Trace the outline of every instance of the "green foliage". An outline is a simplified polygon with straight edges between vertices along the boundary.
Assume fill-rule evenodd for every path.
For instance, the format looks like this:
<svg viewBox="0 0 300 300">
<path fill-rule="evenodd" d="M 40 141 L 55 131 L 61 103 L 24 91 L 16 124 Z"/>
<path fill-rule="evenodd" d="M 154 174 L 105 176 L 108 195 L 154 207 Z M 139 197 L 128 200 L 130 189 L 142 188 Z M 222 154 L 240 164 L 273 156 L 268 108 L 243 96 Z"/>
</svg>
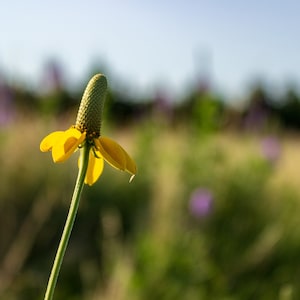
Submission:
<svg viewBox="0 0 300 300">
<path fill-rule="evenodd" d="M 210 133 L 214 131 L 220 127 L 221 123 L 222 114 L 221 113 L 221 105 L 219 101 L 213 98 L 212 94 L 207 94 L 203 95 L 198 95 L 195 100 L 192 111 L 192 122 L 194 126 L 198 131 L 200 133 Z"/>
<path fill-rule="evenodd" d="M 207 128 L 205 137 L 190 124 L 174 129 L 154 118 L 122 131 L 113 130 L 112 135 L 125 146 L 137 161 L 138 173 L 132 184 L 128 184 L 128 176 L 106 167 L 102 176 L 94 186 L 85 188 L 74 228 L 58 282 L 55 299 L 200 299 L 205 300 L 298 299 L 300 295 L 298 284 L 300 273 L 300 264 L 298 258 L 300 251 L 299 190 L 284 182 L 273 181 L 282 168 L 261 156 L 258 137 L 217 133 Z M 47 125 L 37 117 L 21 121 L 1 132 L 1 165 L 0 254 L 1 260 L 0 283 L 0 299 L 40 299 L 43 295 L 63 225 L 65 220 L 77 170 L 76 156 L 63 164 L 53 165 L 50 155 L 39 153 L 38 145 L 44 134 L 63 125 L 53 122 Z M 192 192 L 199 188 L 205 188 L 212 193 L 212 205 L 201 216 L 190 207 Z"/>
</svg>

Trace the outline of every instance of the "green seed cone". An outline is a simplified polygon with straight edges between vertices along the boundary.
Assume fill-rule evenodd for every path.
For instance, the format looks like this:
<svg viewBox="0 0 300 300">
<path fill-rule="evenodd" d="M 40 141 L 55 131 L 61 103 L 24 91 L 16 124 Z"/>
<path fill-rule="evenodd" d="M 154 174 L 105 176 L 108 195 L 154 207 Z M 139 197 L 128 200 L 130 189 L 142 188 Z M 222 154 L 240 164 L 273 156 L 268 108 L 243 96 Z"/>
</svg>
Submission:
<svg viewBox="0 0 300 300">
<path fill-rule="evenodd" d="M 76 123 L 75 127 L 82 132 L 86 131 L 88 135 L 92 135 L 96 137 L 100 136 L 101 123 L 103 107 L 106 95 L 107 89 L 107 81 L 105 76 L 101 74 L 97 74 L 92 77 L 87 86 L 84 92 L 80 105 L 77 116 Z"/>
</svg>

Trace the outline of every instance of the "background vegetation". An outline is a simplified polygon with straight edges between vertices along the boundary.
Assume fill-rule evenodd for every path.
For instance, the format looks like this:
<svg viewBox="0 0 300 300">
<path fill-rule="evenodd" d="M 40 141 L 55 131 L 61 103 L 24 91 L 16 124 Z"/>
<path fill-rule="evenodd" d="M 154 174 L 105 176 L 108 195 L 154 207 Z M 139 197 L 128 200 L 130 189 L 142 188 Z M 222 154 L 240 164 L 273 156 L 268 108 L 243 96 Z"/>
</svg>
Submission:
<svg viewBox="0 0 300 300">
<path fill-rule="evenodd" d="M 110 90 L 105 109 L 103 135 L 111 136 L 126 148 L 138 164 L 138 174 L 132 184 L 128 184 L 128 176 L 107 167 L 99 181 L 92 187 L 85 187 L 79 211 L 57 286 L 55 299 L 182 299 L 223 300 L 254 299 L 275 300 L 299 299 L 300 259 L 300 194 L 298 169 L 300 165 L 299 145 L 300 109 L 299 94 L 293 86 L 276 95 L 261 83 L 253 87 L 243 101 L 243 106 L 238 108 L 231 105 L 207 85 L 200 82 L 177 101 L 170 100 L 162 90 L 149 99 L 133 99 L 121 89 Z M 57 76 L 49 76 L 50 87 L 41 93 L 16 83 L 10 84 L 3 78 L 0 85 L 0 112 L 1 172 L 0 192 L 0 299 L 42 299 L 67 212 L 77 172 L 77 158 L 73 157 L 64 164 L 53 165 L 50 155 L 39 153 L 39 142 L 50 131 L 66 129 L 74 122 L 84 84 L 74 94 L 68 91 Z"/>
</svg>

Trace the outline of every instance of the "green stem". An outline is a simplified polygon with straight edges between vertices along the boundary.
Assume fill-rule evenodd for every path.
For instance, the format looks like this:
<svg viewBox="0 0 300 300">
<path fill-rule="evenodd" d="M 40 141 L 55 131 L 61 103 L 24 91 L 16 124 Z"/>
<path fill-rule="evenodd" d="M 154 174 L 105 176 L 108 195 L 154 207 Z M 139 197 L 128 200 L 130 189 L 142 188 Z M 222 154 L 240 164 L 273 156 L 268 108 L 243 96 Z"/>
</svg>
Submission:
<svg viewBox="0 0 300 300">
<path fill-rule="evenodd" d="M 68 243 L 73 226 L 74 222 L 77 212 L 80 200 L 81 193 L 84 185 L 84 181 L 88 165 L 89 157 L 90 145 L 87 143 L 85 143 L 81 150 L 82 159 L 80 160 L 81 162 L 74 190 L 70 206 L 69 211 L 65 225 L 56 255 L 48 283 L 47 288 L 45 295 L 44 300 L 52 300 L 53 296 L 60 270 L 60 269 L 64 256 Z"/>
</svg>

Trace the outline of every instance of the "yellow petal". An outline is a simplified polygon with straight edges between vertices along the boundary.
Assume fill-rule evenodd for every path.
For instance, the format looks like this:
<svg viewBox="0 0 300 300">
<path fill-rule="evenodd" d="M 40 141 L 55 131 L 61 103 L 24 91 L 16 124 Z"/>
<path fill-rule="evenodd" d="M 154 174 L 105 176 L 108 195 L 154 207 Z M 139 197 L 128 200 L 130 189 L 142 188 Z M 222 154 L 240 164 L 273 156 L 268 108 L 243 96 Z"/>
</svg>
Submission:
<svg viewBox="0 0 300 300">
<path fill-rule="evenodd" d="M 103 158 L 101 157 L 100 153 L 96 153 L 99 151 L 94 150 L 99 158 L 96 158 L 94 155 L 93 151 L 91 150 L 89 154 L 89 160 L 88 167 L 85 179 L 85 184 L 92 185 L 96 182 L 102 173 L 104 164 Z"/>
<path fill-rule="evenodd" d="M 41 141 L 40 145 L 40 149 L 42 152 L 46 152 L 51 150 L 52 148 L 59 140 L 64 134 L 64 131 L 56 131 L 54 132 L 53 132 L 48 135 Z"/>
<path fill-rule="evenodd" d="M 137 172 L 137 168 L 135 163 L 131 157 L 129 155 L 119 144 L 112 140 L 106 137 L 101 137 L 97 139 L 95 139 L 95 142 L 96 146 L 103 157 L 104 159 L 114 167 L 120 170 L 126 171 L 132 175 L 130 179 L 130 183 L 132 181 L 134 177 Z"/>
<path fill-rule="evenodd" d="M 134 161 L 124 149 L 123 148 L 121 149 L 125 152 L 124 153 L 126 160 L 126 171 L 133 175 L 135 175 L 137 173 L 137 169 L 136 165 Z M 131 177 L 130 181 L 132 180 L 134 176 L 132 177 Z"/>
<path fill-rule="evenodd" d="M 100 137 L 100 138 L 93 140 L 95 141 L 95 145 L 97 149 L 106 161 L 112 166 L 120 170 L 126 170 L 126 156 L 125 156 L 123 148 L 118 144 L 114 141 L 106 137 Z"/>
<path fill-rule="evenodd" d="M 52 153 L 53 161 L 56 162 L 62 162 L 68 159 L 74 152 L 77 148 L 85 139 L 86 134 L 82 133 L 78 130 L 74 128 L 69 128 L 71 129 L 66 130 L 56 143 L 52 148 Z"/>
</svg>

